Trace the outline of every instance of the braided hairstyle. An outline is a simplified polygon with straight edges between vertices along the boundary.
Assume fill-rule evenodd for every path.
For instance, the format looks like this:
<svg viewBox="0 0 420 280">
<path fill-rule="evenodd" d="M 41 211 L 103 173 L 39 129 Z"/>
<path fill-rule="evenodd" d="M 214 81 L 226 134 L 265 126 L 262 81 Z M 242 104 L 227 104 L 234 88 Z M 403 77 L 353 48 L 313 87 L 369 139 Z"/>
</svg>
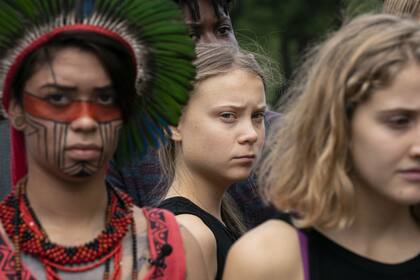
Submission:
<svg viewBox="0 0 420 280">
<path fill-rule="evenodd" d="M 233 0 L 209 0 L 213 7 L 216 17 L 219 18 L 222 16 L 221 11 L 226 15 L 229 15 L 230 8 L 232 1 Z M 198 21 L 200 18 L 200 14 L 198 2 L 201 0 L 173 0 L 179 5 L 186 5 L 194 21 Z"/>
</svg>

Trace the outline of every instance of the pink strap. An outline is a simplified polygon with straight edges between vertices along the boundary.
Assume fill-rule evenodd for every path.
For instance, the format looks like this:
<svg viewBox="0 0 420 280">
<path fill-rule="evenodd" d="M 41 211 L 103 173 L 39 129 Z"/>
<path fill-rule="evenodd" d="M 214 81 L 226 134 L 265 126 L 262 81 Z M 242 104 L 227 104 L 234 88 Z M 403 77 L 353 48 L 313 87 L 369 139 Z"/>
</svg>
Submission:
<svg viewBox="0 0 420 280">
<path fill-rule="evenodd" d="M 308 247 L 308 243 L 307 236 L 300 230 L 298 230 L 298 234 L 300 246 L 300 250 L 301 254 L 303 267 L 304 271 L 304 280 L 310 280 L 309 273 L 309 266 Z"/>
<path fill-rule="evenodd" d="M 157 258 L 163 245 L 168 243 L 172 248 L 172 253 L 164 258 L 165 267 L 153 265 L 147 274 L 144 280 L 184 280 L 186 273 L 186 266 L 184 246 L 180 230 L 174 215 L 168 211 L 162 209 L 152 208 L 145 208 L 142 209 L 148 223 L 148 235 L 150 258 L 153 260 Z"/>
</svg>

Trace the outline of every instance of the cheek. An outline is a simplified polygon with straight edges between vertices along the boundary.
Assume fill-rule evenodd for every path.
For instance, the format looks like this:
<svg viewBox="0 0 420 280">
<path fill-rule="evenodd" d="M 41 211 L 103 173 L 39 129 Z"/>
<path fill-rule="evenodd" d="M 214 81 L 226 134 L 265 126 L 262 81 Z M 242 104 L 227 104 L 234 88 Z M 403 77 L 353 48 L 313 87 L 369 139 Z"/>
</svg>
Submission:
<svg viewBox="0 0 420 280">
<path fill-rule="evenodd" d="M 231 146 L 230 142 L 227 137 L 229 133 L 225 131 L 221 131 L 212 127 L 201 125 L 196 125 L 194 129 L 187 130 L 189 131 L 183 134 L 182 139 L 182 148 L 184 152 L 185 156 L 195 161 L 202 161 L 203 159 L 214 162 L 215 161 L 220 161 L 227 156 L 230 152 L 229 147 Z"/>
<path fill-rule="evenodd" d="M 372 129 L 367 128 L 354 133 L 351 146 L 351 152 L 354 168 L 359 174 L 363 178 L 373 184 L 382 184 L 388 181 L 401 160 L 404 153 L 401 153 L 400 147 L 393 137 L 388 133 L 383 130 L 372 127 Z"/>
<path fill-rule="evenodd" d="M 51 161 L 58 154 L 60 150 L 65 144 L 68 127 L 66 124 L 58 124 L 54 122 L 30 116 L 31 115 L 26 114 L 25 117 L 26 124 L 25 133 L 25 140 L 27 149 L 30 154 L 34 157 L 40 157 L 46 161 Z"/>
<path fill-rule="evenodd" d="M 104 148 L 104 152 L 106 155 L 106 157 L 110 159 L 113 155 L 117 147 L 120 133 L 123 123 L 122 121 L 112 121 L 114 122 L 104 123 L 99 125 L 99 132 L 102 144 Z"/>
</svg>

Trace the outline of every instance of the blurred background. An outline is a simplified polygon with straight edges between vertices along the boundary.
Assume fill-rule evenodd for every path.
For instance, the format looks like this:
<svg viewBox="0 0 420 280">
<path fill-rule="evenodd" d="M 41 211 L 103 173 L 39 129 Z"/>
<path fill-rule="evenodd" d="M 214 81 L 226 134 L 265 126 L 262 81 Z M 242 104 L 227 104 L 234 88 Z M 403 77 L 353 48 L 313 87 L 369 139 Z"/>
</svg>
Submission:
<svg viewBox="0 0 420 280">
<path fill-rule="evenodd" d="M 362 13 L 378 11 L 382 5 L 382 0 L 234 0 L 231 15 L 234 28 L 237 37 L 242 48 L 261 54 L 267 58 L 262 60 L 265 67 L 273 70 L 273 80 L 269 86 L 267 94 L 268 101 L 271 106 L 275 105 L 282 93 L 286 90 L 290 80 L 293 76 L 294 71 L 300 62 L 300 58 L 307 48 L 325 39 L 329 32 L 335 31 L 344 22 Z"/>
</svg>

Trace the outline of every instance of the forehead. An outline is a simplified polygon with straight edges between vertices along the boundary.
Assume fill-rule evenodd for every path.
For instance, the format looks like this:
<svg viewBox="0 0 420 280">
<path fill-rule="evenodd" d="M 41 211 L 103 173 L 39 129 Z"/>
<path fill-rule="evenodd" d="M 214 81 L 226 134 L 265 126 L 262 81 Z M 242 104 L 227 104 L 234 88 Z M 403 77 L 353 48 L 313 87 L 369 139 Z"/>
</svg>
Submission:
<svg viewBox="0 0 420 280">
<path fill-rule="evenodd" d="M 388 86 L 374 91 L 367 101 L 361 104 L 367 107 L 380 110 L 392 109 L 396 108 L 407 109 L 420 110 L 420 66 L 416 64 L 409 64 L 401 69 Z"/>
<path fill-rule="evenodd" d="M 39 62 L 34 72 L 27 82 L 27 86 L 40 86 L 46 83 L 57 83 L 68 86 L 86 86 L 90 84 L 93 86 L 102 86 L 103 83 L 108 84 L 110 80 L 103 65 L 96 55 L 91 52 L 74 47 L 67 47 L 54 50 L 48 58 Z"/>
<path fill-rule="evenodd" d="M 203 18 L 211 18 L 217 20 L 218 16 L 229 16 L 225 11 L 218 1 L 204 0 L 194 0 L 190 1 L 180 1 L 180 6 L 183 12 L 186 21 L 196 22 Z M 214 11 L 217 10 L 218 14 Z"/>
<path fill-rule="evenodd" d="M 194 91 L 194 95 L 191 97 L 192 102 L 202 103 L 200 106 L 224 105 L 233 105 L 242 107 L 250 105 L 252 106 L 265 106 L 265 96 L 264 85 L 261 78 L 257 75 L 241 69 L 235 69 L 225 73 L 210 77 L 198 83 Z"/>
</svg>

